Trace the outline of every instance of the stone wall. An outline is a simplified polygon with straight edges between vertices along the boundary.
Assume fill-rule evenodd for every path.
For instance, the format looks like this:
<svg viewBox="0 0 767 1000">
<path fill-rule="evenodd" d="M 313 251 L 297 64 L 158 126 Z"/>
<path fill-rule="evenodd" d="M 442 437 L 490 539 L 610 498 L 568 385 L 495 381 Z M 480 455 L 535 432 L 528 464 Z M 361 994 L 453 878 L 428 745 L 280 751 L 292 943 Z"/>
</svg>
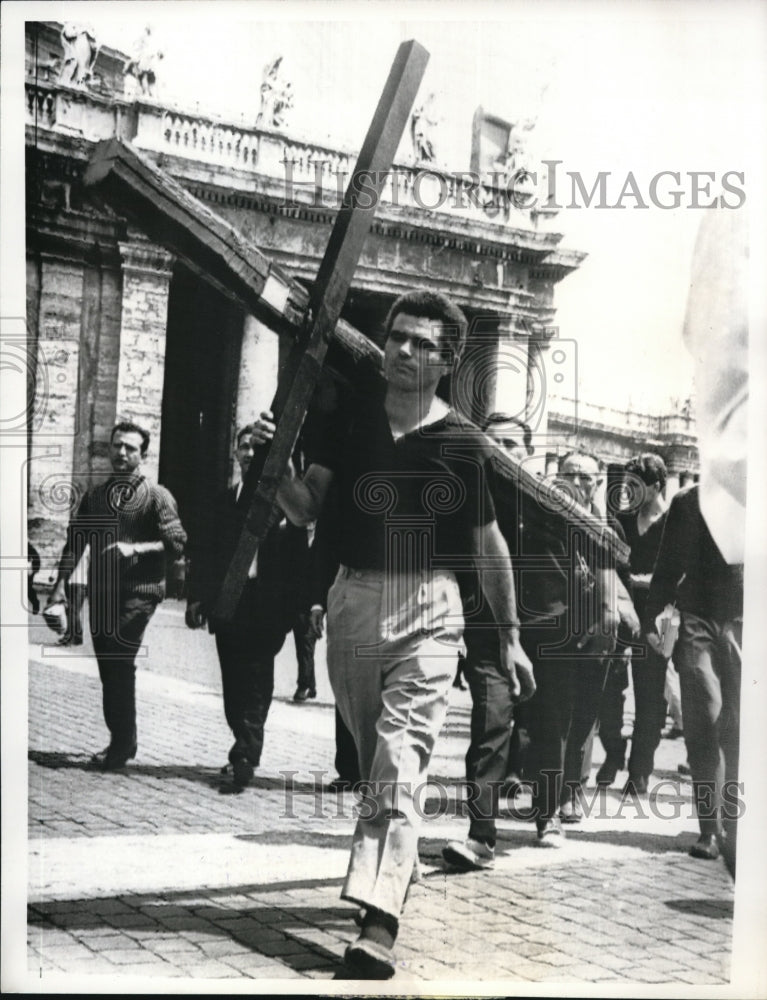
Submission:
<svg viewBox="0 0 767 1000">
<path fill-rule="evenodd" d="M 32 303 L 28 313 L 37 319 L 37 326 L 29 331 L 30 341 L 34 346 L 36 368 L 35 391 L 35 424 L 33 428 L 28 480 L 29 528 L 30 539 L 44 559 L 50 559 L 60 550 L 69 513 L 79 497 L 78 485 L 73 480 L 75 441 L 82 432 L 78 403 L 83 266 L 75 262 L 41 257 L 29 267 L 28 300 Z"/>
<path fill-rule="evenodd" d="M 172 260 L 171 255 L 133 233 L 129 242 L 119 242 L 123 265 L 123 286 L 121 328 L 116 400 L 116 420 L 133 420 L 150 432 L 150 450 L 142 468 L 151 479 L 157 479 L 160 448 L 162 400 L 164 378 L 168 299 Z"/>
</svg>

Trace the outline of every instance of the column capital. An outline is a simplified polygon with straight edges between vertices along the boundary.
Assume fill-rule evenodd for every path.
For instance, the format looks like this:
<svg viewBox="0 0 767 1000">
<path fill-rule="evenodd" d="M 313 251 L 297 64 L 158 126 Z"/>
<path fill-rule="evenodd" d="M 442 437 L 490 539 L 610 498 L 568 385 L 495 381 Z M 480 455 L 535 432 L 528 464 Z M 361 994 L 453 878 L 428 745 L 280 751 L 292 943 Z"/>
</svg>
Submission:
<svg viewBox="0 0 767 1000">
<path fill-rule="evenodd" d="M 530 324 L 524 317 L 514 314 L 505 314 L 497 317 L 499 340 L 525 342 L 529 339 L 531 332 L 531 328 Z"/>
<path fill-rule="evenodd" d="M 118 241 L 123 270 L 136 272 L 149 273 L 162 277 L 170 278 L 175 260 L 175 256 L 163 248 L 144 239 L 136 237 L 129 233 L 129 241 Z"/>
<path fill-rule="evenodd" d="M 550 326 L 539 323 L 532 324 L 530 333 L 532 342 L 536 344 L 539 350 L 548 350 L 551 345 L 551 341 L 558 338 L 559 334 L 559 326 Z"/>
</svg>

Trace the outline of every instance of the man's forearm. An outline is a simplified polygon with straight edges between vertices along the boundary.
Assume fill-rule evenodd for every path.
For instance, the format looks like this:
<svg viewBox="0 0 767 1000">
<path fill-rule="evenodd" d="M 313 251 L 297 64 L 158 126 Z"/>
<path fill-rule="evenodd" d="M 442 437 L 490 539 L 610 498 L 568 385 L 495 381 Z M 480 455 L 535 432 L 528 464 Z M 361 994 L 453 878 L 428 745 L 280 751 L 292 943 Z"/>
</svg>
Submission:
<svg viewBox="0 0 767 1000">
<path fill-rule="evenodd" d="M 510 568 L 507 570 L 486 568 L 481 571 L 480 579 L 482 588 L 498 628 L 519 632 L 519 619 L 517 611 L 515 590 Z"/>
<path fill-rule="evenodd" d="M 519 621 L 511 560 L 507 545 L 498 527 L 494 524 L 481 531 L 478 535 L 480 544 L 474 558 L 480 578 L 481 586 L 498 627 L 504 629 L 519 630 Z"/>
</svg>

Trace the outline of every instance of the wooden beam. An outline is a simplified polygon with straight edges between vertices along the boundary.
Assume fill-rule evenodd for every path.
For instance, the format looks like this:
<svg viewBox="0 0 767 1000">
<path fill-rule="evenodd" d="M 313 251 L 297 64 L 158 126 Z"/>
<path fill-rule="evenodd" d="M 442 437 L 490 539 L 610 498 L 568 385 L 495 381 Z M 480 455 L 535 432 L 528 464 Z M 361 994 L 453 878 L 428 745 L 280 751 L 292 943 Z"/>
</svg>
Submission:
<svg viewBox="0 0 767 1000">
<path fill-rule="evenodd" d="M 310 296 L 309 328 L 306 344 L 296 344 L 279 384 L 273 405 L 277 427 L 263 465 L 254 457 L 246 477 L 245 490 L 258 478 L 258 482 L 235 553 L 223 582 L 214 613 L 215 620 L 230 621 L 234 617 L 250 566 L 261 542 L 274 521 L 277 490 L 293 453 L 307 410 L 321 373 L 328 346 L 345 301 L 387 177 L 403 134 L 429 58 L 427 51 L 412 39 L 400 45 L 360 153 L 341 207 L 336 217 L 327 248 Z"/>
<path fill-rule="evenodd" d="M 116 138 L 97 143 L 83 181 L 121 214 L 133 222 L 152 239 L 172 252 L 200 277 L 278 332 L 286 332 L 295 337 L 303 326 L 310 299 L 307 289 L 276 265 L 253 243 L 243 237 L 237 229 L 190 194 L 145 154 Z M 381 353 L 373 343 L 341 319 L 332 333 L 337 345 L 331 348 L 327 363 L 344 377 L 353 381 L 357 365 L 376 368 Z"/>
<path fill-rule="evenodd" d="M 110 139 L 97 144 L 84 176 L 84 185 L 98 188 L 99 193 L 150 237 L 184 260 L 195 272 L 228 296 L 236 299 L 247 307 L 252 314 L 275 329 L 301 323 L 308 294 L 254 245 L 243 238 L 236 228 L 211 211 L 141 152 L 117 139 Z"/>
</svg>

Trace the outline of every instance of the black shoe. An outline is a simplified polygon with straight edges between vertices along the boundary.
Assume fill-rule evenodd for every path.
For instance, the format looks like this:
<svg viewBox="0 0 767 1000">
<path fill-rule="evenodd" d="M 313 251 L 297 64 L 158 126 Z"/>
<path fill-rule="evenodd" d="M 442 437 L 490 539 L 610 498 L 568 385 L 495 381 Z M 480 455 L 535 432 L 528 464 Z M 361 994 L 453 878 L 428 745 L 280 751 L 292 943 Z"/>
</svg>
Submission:
<svg viewBox="0 0 767 1000">
<path fill-rule="evenodd" d="M 232 762 L 232 782 L 235 787 L 240 788 L 244 788 L 248 786 L 252 780 L 254 775 L 254 767 L 247 759 L 238 759 Z"/>
<path fill-rule="evenodd" d="M 648 791 L 648 783 L 646 778 L 642 777 L 631 778 L 631 776 L 623 788 L 622 793 L 622 797 L 633 797 L 641 795 L 646 795 Z"/>
<path fill-rule="evenodd" d="M 110 749 L 108 746 L 98 752 L 93 754 L 89 762 L 90 766 L 98 769 L 102 768 Z"/>
<path fill-rule="evenodd" d="M 689 853 L 694 858 L 706 860 L 716 860 L 719 856 L 720 851 L 717 834 L 701 834 L 697 842 L 690 848 Z"/>
<path fill-rule="evenodd" d="M 316 699 L 316 689 L 298 687 L 293 697 L 293 701 L 298 703 L 303 702 L 309 699 Z"/>
<path fill-rule="evenodd" d="M 565 834 L 558 816 L 545 820 L 539 820 L 536 822 L 537 830 L 537 845 L 546 848 L 560 848 L 563 844 Z"/>
<path fill-rule="evenodd" d="M 354 973 L 356 978 L 374 980 L 388 980 L 395 974 L 393 951 L 381 943 L 361 937 L 347 947 L 344 958 L 345 965 L 348 970 Z"/>
<path fill-rule="evenodd" d="M 562 823 L 569 824 L 577 824 L 583 821 L 584 816 L 582 806 L 578 796 L 562 803 L 559 812 L 559 817 Z"/>
<path fill-rule="evenodd" d="M 137 745 L 134 743 L 131 747 L 126 750 L 118 750 L 112 747 L 108 748 L 103 758 L 101 765 L 101 770 L 107 772 L 122 770 L 126 765 L 128 761 L 135 758 L 137 751 Z"/>
<path fill-rule="evenodd" d="M 614 782 L 617 776 L 618 771 L 622 770 L 624 766 L 624 761 L 617 761 L 608 757 L 601 766 L 598 771 L 596 777 L 596 783 L 597 787 L 610 787 Z"/>
</svg>

